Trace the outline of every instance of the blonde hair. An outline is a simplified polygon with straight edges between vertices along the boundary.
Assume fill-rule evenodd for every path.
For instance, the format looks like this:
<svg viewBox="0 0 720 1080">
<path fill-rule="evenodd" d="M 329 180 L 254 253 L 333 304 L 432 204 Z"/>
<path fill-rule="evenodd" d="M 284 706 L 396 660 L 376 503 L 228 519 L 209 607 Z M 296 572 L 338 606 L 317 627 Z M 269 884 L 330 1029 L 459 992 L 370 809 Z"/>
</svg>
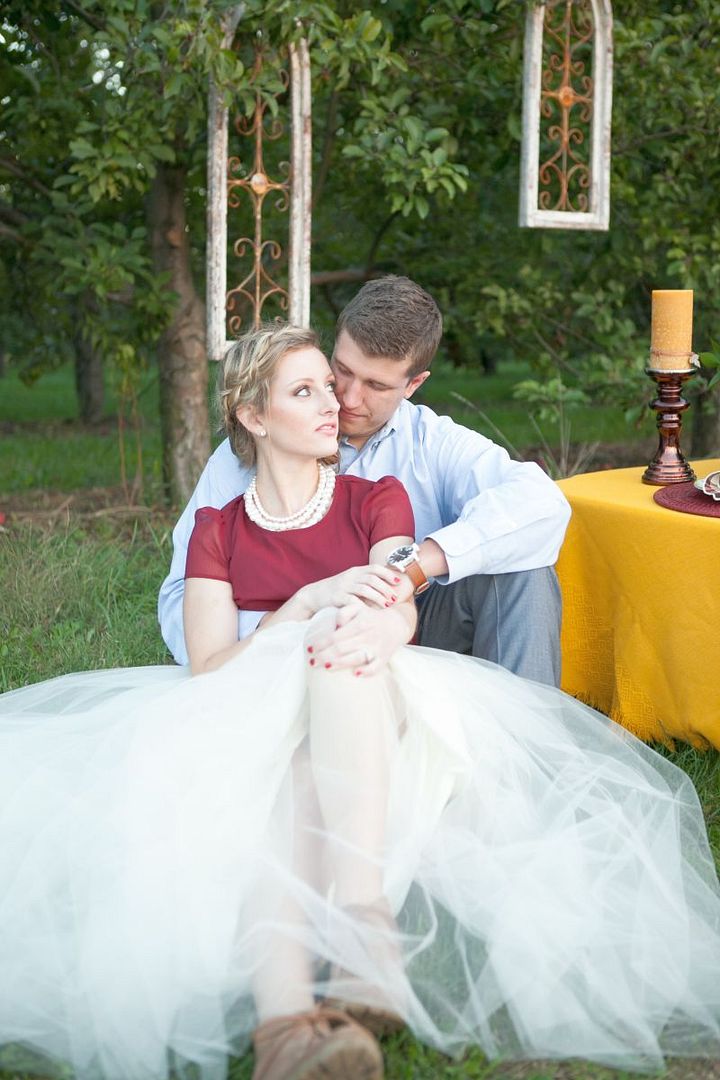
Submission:
<svg viewBox="0 0 720 1080">
<path fill-rule="evenodd" d="M 232 345 L 219 367 L 218 376 L 218 403 L 222 427 L 229 439 L 233 452 L 244 465 L 253 466 L 256 460 L 255 438 L 237 418 L 237 409 L 248 405 L 260 414 L 268 405 L 270 385 L 279 361 L 287 354 L 296 350 L 311 347 L 319 348 L 318 336 L 313 330 L 288 324 L 262 324 L 258 329 L 246 333 Z"/>
</svg>

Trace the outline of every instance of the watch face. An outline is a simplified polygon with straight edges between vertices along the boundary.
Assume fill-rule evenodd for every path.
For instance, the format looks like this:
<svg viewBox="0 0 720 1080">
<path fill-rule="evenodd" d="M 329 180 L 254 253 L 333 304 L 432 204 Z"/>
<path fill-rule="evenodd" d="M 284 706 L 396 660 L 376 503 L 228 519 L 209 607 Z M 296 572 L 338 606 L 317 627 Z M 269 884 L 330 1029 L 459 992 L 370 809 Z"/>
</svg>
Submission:
<svg viewBox="0 0 720 1080">
<path fill-rule="evenodd" d="M 406 545 L 396 549 L 388 555 L 387 562 L 390 565 L 400 565 L 414 556 L 414 545 Z"/>
</svg>

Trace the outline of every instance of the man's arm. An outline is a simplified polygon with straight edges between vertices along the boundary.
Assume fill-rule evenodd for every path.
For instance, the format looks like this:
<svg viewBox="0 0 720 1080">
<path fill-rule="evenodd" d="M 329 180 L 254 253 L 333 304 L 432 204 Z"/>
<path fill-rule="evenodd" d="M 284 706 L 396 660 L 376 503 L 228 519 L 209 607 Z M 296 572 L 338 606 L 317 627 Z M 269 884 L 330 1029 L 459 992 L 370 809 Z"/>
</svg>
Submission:
<svg viewBox="0 0 720 1080">
<path fill-rule="evenodd" d="M 158 601 L 158 613 L 162 634 L 166 644 L 178 664 L 188 664 L 188 659 L 184 638 L 183 615 L 184 578 L 188 544 L 194 524 L 196 510 L 206 505 L 219 509 L 245 490 L 251 471 L 242 465 L 234 455 L 226 438 L 210 458 L 187 505 L 173 531 L 173 555 L 169 574 L 161 586 Z"/>
<path fill-rule="evenodd" d="M 473 574 L 498 574 L 539 568 L 556 562 L 570 516 L 570 507 L 558 486 L 535 463 L 515 462 L 503 449 L 479 434 L 423 409 L 423 453 L 434 481 L 445 525 L 421 538 L 420 560 L 426 572 L 445 584 Z"/>
</svg>

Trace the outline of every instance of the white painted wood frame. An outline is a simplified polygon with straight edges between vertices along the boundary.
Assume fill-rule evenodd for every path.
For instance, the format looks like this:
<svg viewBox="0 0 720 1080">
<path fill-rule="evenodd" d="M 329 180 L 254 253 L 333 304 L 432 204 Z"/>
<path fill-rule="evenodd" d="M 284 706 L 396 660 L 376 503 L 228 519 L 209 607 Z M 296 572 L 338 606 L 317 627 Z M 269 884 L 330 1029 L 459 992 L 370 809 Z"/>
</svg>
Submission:
<svg viewBox="0 0 720 1080">
<path fill-rule="evenodd" d="M 289 322 L 305 327 L 310 323 L 311 229 L 312 211 L 312 137 L 310 60 L 307 42 L 303 37 L 297 45 L 290 45 L 290 74 L 292 121 L 291 138 L 291 175 L 288 296 L 289 300 Z"/>
<path fill-rule="evenodd" d="M 210 360 L 221 360 L 226 350 L 227 239 L 227 182 L 228 134 L 228 109 L 224 104 L 222 95 L 211 78 L 208 95 L 207 202 L 206 211 L 206 303 L 207 355 Z M 222 18 L 222 48 L 230 49 L 241 16 L 244 10 L 244 3 L 226 11 Z"/>
<path fill-rule="evenodd" d="M 519 226 L 574 229 L 607 230 L 609 226 L 610 204 L 610 165 L 613 51 L 612 30 L 612 12 L 610 0 L 591 0 L 594 24 L 592 74 L 594 88 L 591 124 L 589 211 L 543 210 L 538 205 L 539 141 L 545 3 L 528 8 L 526 16 L 524 51 L 522 147 L 520 189 Z"/>
<path fill-rule="evenodd" d="M 310 289 L 312 167 L 311 90 L 309 49 L 304 38 L 290 50 L 290 73 L 292 112 L 289 265 L 289 320 L 303 326 L 309 325 Z M 206 278 L 207 346 L 208 360 L 221 360 L 232 341 L 227 339 L 226 313 L 227 281 L 227 198 L 228 110 L 211 79 L 208 97 L 207 219 Z M 223 19 L 223 48 L 230 48 L 245 5 L 239 5 L 227 11 Z"/>
</svg>

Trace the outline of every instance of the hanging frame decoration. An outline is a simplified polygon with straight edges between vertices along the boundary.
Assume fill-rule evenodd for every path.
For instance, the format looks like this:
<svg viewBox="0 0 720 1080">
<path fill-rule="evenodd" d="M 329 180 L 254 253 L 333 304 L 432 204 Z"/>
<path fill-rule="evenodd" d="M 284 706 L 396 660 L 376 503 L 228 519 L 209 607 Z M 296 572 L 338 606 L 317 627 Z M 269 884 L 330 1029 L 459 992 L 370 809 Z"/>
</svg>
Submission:
<svg viewBox="0 0 720 1080">
<path fill-rule="evenodd" d="M 266 299 L 276 294 L 291 323 L 309 326 L 310 300 L 311 207 L 311 102 L 309 50 L 305 38 L 290 46 L 289 81 L 291 97 L 291 158 L 288 175 L 282 180 L 272 180 L 266 172 L 263 157 L 263 140 L 277 138 L 283 129 L 276 120 L 267 129 L 264 121 L 266 105 L 259 93 L 251 119 L 240 118 L 235 125 L 239 134 L 253 139 L 254 149 L 251 167 L 244 169 L 238 157 L 228 157 L 228 110 L 218 89 L 211 83 L 209 93 L 208 124 L 207 287 L 207 353 L 210 360 L 220 360 L 240 330 L 260 324 Z M 239 259 L 252 254 L 252 266 L 243 279 L 228 290 L 227 250 L 228 206 L 237 207 L 243 194 L 252 202 L 254 235 L 240 237 L 232 246 Z M 272 277 L 269 266 L 281 258 L 281 243 L 264 237 L 263 207 L 266 197 L 277 193 L 277 209 L 289 209 L 288 282 L 287 291 Z M 225 16 L 223 31 L 223 48 L 231 48 L 239 18 Z M 238 308 L 240 304 L 252 314 L 246 325 Z M 255 66 L 262 65 L 262 54 L 258 53 Z"/>
<path fill-rule="evenodd" d="M 527 8 L 525 35 L 522 150 L 519 221 L 520 226 L 604 230 L 609 228 L 610 146 L 612 94 L 612 12 L 609 0 L 548 0 Z"/>
</svg>

